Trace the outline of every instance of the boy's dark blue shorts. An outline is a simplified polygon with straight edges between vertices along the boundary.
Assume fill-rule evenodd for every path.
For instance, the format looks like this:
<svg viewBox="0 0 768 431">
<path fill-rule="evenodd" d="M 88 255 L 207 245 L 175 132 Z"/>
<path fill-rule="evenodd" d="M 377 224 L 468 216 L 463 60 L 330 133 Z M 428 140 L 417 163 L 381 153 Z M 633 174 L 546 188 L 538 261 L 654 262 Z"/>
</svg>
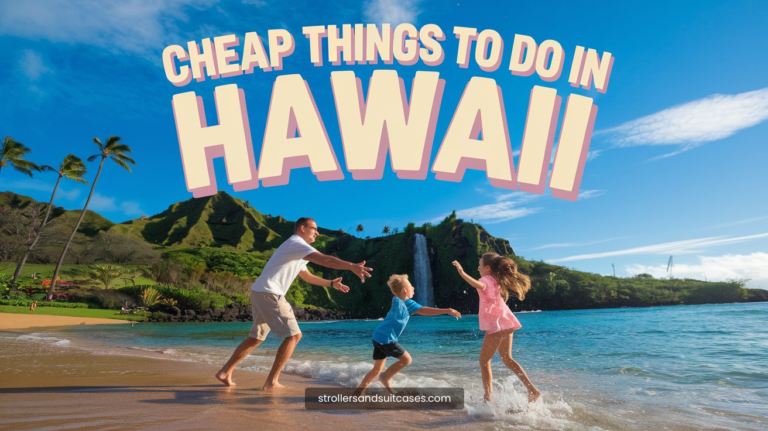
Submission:
<svg viewBox="0 0 768 431">
<path fill-rule="evenodd" d="M 406 352 L 402 346 L 396 342 L 386 344 L 382 344 L 372 341 L 374 347 L 373 352 L 373 360 L 380 360 L 389 357 L 399 358 L 401 356 Z"/>
</svg>

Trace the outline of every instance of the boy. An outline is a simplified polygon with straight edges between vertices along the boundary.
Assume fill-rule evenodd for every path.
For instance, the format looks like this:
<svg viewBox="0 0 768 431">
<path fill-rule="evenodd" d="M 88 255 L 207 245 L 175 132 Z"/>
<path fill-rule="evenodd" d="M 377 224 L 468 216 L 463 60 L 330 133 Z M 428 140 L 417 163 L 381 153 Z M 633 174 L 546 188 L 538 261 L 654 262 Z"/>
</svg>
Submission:
<svg viewBox="0 0 768 431">
<path fill-rule="evenodd" d="M 383 322 L 375 329 L 373 336 L 373 351 L 374 367 L 366 375 L 353 395 L 361 395 L 378 375 L 381 383 L 389 392 L 394 393 L 390 385 L 392 377 L 411 363 L 411 357 L 398 342 L 398 338 L 407 324 L 411 314 L 430 316 L 449 314 L 457 318 L 461 317 L 460 313 L 450 308 L 437 308 L 423 307 L 411 299 L 414 294 L 414 287 L 409 283 L 407 275 L 392 275 L 386 283 L 394 295 L 391 308 Z M 393 364 L 382 374 L 388 356 L 395 357 L 398 361 Z"/>
</svg>

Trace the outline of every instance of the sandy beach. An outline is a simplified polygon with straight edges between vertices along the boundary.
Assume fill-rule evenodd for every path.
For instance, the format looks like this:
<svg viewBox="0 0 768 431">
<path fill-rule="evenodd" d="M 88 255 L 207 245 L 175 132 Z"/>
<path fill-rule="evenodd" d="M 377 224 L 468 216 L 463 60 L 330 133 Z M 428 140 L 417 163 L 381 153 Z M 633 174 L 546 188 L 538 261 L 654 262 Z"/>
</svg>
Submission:
<svg viewBox="0 0 768 431">
<path fill-rule="evenodd" d="M 348 411 L 307 411 L 304 404 L 304 388 L 322 386 L 310 379 L 284 374 L 280 381 L 289 387 L 278 392 L 266 392 L 261 390 L 266 374 L 238 370 L 235 377 L 238 386 L 229 388 L 218 383 L 213 376 L 217 369 L 210 365 L 165 359 L 161 353 L 145 352 L 116 352 L 112 349 L 81 348 L 75 345 L 60 345 L 30 340 L 24 336 L 33 330 L 18 330 L 17 326 L 47 323 L 58 326 L 72 324 L 73 319 L 91 324 L 100 319 L 60 318 L 53 316 L 30 316 L 38 320 L 31 323 L 21 319 L 13 319 L 15 327 L 9 325 L 7 316 L 3 316 L 0 332 L 0 407 L 0 429 L 26 430 L 31 429 L 209 429 L 224 428 L 291 429 L 310 426 L 314 429 L 360 429 L 385 426 L 390 429 L 452 428 L 471 421 L 474 426 L 492 427 L 492 423 L 467 419 L 466 411 Z M 115 320 L 97 323 L 119 323 Z"/>
<path fill-rule="evenodd" d="M 48 327 L 71 326 L 85 324 L 85 325 L 102 324 L 123 324 L 132 322 L 126 320 L 106 319 L 78 317 L 60 316 L 44 315 L 40 314 L 36 315 L 7 313 L 0 313 L 0 331 L 26 329 L 40 327 Z"/>
</svg>

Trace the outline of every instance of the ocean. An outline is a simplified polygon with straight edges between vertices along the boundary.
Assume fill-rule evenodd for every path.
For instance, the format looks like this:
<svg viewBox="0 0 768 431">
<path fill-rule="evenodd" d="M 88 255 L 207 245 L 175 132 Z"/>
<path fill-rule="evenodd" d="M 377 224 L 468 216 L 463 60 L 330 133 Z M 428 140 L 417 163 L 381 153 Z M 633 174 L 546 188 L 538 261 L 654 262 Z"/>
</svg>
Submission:
<svg viewBox="0 0 768 431">
<path fill-rule="evenodd" d="M 465 389 L 467 415 L 485 423 L 492 421 L 500 428 L 531 429 L 725 429 L 768 430 L 768 303 L 681 306 L 515 313 L 524 327 L 514 333 L 513 355 L 543 394 L 542 401 L 528 406 L 525 388 L 496 356 L 493 362 L 494 400 L 484 404 L 478 359 L 483 333 L 478 330 L 477 316 L 465 316 L 460 320 L 447 316 L 430 317 L 413 316 L 399 341 L 412 355 L 414 363 L 393 379 L 394 387 L 461 387 Z M 248 333 L 250 323 L 167 323 L 159 324 L 77 326 L 64 330 L 33 333 L 14 337 L 69 348 L 97 348 L 99 353 L 159 354 L 169 359 L 222 365 Z M 313 378 L 331 385 L 356 386 L 372 365 L 371 333 L 379 323 L 376 319 L 322 322 L 300 322 L 304 335 L 285 372 Z M 280 341 L 272 335 L 241 364 L 243 368 L 267 373 Z M 235 381 L 249 377 L 235 371 Z"/>
</svg>

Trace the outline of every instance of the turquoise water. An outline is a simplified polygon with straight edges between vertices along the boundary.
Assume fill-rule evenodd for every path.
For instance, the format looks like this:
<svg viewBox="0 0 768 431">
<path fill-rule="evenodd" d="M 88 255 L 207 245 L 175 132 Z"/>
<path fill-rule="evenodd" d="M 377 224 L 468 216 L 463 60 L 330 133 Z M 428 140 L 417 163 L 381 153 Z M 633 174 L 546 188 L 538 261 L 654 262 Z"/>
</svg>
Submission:
<svg viewBox="0 0 768 431">
<path fill-rule="evenodd" d="M 498 358 L 494 358 L 494 401 L 488 405 L 481 402 L 482 392 L 477 360 L 482 338 L 476 316 L 466 316 L 458 321 L 451 317 L 412 317 L 400 341 L 413 357 L 413 364 L 395 379 L 396 386 L 458 386 L 466 388 L 468 413 L 481 419 L 498 421 L 499 425 L 538 429 L 600 428 L 605 429 L 717 429 L 768 429 L 768 303 L 517 313 L 523 328 L 515 333 L 512 353 L 544 395 L 543 402 L 525 409 L 525 389 Z M 223 364 L 234 349 L 247 335 L 249 323 L 184 323 L 77 327 L 55 336 L 59 338 L 96 340 L 118 349 L 165 351 L 169 358 Z M 301 322 L 304 336 L 285 371 L 344 386 L 355 386 L 372 365 L 370 336 L 378 321 Z M 249 370 L 267 371 L 280 340 L 271 335 L 242 365 Z"/>
</svg>

